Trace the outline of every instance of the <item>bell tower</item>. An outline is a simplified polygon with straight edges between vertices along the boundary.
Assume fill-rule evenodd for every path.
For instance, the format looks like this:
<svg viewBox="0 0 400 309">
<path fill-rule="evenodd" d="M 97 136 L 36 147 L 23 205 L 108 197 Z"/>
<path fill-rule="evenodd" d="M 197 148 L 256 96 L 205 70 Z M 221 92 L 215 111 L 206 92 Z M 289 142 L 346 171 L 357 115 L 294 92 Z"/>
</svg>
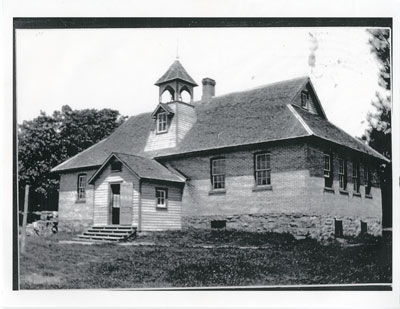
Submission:
<svg viewBox="0 0 400 309">
<path fill-rule="evenodd" d="M 176 147 L 195 123 L 197 118 L 195 108 L 193 104 L 193 88 L 197 86 L 196 82 L 192 79 L 177 58 L 165 73 L 157 81 L 155 85 L 159 87 L 159 101 L 157 106 L 151 115 L 153 125 L 147 140 L 144 151 L 151 151 L 156 153 L 164 149 Z"/>
<path fill-rule="evenodd" d="M 159 103 L 177 102 L 192 103 L 193 101 L 193 88 L 199 85 L 194 81 L 186 71 L 177 58 L 166 72 L 158 79 L 155 85 L 159 87 Z M 169 94 L 169 98 L 165 100 L 165 95 L 167 93 Z"/>
</svg>

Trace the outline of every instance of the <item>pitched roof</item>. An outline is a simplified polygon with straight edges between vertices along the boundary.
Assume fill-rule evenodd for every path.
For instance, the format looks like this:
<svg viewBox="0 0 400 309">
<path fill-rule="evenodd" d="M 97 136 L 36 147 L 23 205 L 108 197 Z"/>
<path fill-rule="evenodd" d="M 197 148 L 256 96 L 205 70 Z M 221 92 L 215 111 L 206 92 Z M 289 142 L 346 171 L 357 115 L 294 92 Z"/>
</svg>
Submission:
<svg viewBox="0 0 400 309">
<path fill-rule="evenodd" d="M 151 115 L 152 118 L 156 118 L 156 115 L 159 109 L 163 109 L 167 114 L 168 115 L 172 114 L 173 116 L 174 112 L 166 103 L 162 103 L 160 102 Z"/>
<path fill-rule="evenodd" d="M 155 85 L 159 85 L 166 82 L 176 79 L 180 79 L 189 83 L 195 86 L 197 86 L 196 82 L 194 81 L 186 71 L 182 65 L 179 61 L 180 60 L 175 60 L 173 63 L 165 73 L 159 78 L 155 84 Z"/>
<path fill-rule="evenodd" d="M 310 81 L 308 76 L 272 84 L 250 90 L 214 97 L 206 101 L 193 102 L 197 120 L 177 147 L 150 152 L 144 152 L 147 139 L 155 124 L 151 119 L 151 112 L 131 117 L 105 140 L 91 147 L 56 167 L 51 171 L 62 172 L 71 169 L 100 166 L 109 155 L 113 151 L 145 157 L 158 157 L 235 146 L 315 135 L 382 159 L 383 156 L 342 131 L 321 116 L 311 114 L 291 105 L 294 98 L 305 85 Z M 297 114 L 292 112 L 293 107 Z"/>
<path fill-rule="evenodd" d="M 185 182 L 185 179 L 174 171 L 170 170 L 153 159 L 134 155 L 129 154 L 119 153 L 113 152 L 103 163 L 101 167 L 96 171 L 90 179 L 88 183 L 92 183 L 97 177 L 110 160 L 111 158 L 115 157 L 131 170 L 138 178 L 152 179 L 159 180 L 177 182 Z"/>
<path fill-rule="evenodd" d="M 302 119 L 311 130 L 312 134 L 323 139 L 331 141 L 365 153 L 383 160 L 388 161 L 384 156 L 372 148 L 356 138 L 350 135 L 344 131 L 328 121 L 322 119 L 316 115 L 309 113 L 298 107 L 294 106 L 296 112 L 300 115 Z"/>
</svg>

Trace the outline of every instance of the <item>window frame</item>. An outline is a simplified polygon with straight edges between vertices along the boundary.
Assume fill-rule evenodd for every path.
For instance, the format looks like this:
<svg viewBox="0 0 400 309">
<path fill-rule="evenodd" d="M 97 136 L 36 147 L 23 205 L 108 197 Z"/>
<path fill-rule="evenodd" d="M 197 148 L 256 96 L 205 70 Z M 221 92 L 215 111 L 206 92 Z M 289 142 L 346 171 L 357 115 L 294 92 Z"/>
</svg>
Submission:
<svg viewBox="0 0 400 309">
<path fill-rule="evenodd" d="M 368 165 L 364 165 L 364 179 L 365 195 L 370 196 L 371 196 L 372 181 L 371 180 L 371 173 L 370 169 Z"/>
<path fill-rule="evenodd" d="M 338 163 L 339 169 L 338 167 L 339 183 L 339 188 L 344 191 L 348 190 L 347 189 L 347 162 L 344 158 L 340 158 L 338 159 Z M 342 162 L 342 167 L 341 165 Z"/>
<path fill-rule="evenodd" d="M 263 187 L 270 186 L 272 185 L 271 164 L 271 154 L 268 150 L 267 152 L 255 153 L 254 156 L 254 170 L 255 186 L 258 187 Z M 264 162 L 265 167 L 261 169 L 258 165 L 258 158 L 262 156 L 266 158 Z M 260 183 L 259 182 L 259 173 L 265 173 L 265 180 L 266 184 Z M 264 175 L 260 178 L 263 179 Z"/>
<path fill-rule="evenodd" d="M 87 174 L 85 173 L 79 173 L 77 177 L 77 201 L 80 202 L 85 202 L 86 200 L 87 179 Z M 81 178 L 84 178 L 84 181 L 81 181 Z M 83 186 L 82 187 L 82 182 L 85 185 Z M 83 192 L 83 195 L 80 194 Z"/>
<path fill-rule="evenodd" d="M 167 209 L 168 207 L 168 188 L 162 187 L 156 187 L 155 190 L 155 201 L 156 209 Z M 163 192 L 163 197 L 158 196 L 158 192 Z M 159 199 L 163 199 L 164 203 L 162 204 L 159 203 Z"/>
<path fill-rule="evenodd" d="M 353 188 L 353 193 L 358 194 L 360 194 L 360 166 L 358 162 L 354 161 L 353 162 L 352 170 Z"/>
<path fill-rule="evenodd" d="M 304 109 L 308 110 L 308 105 L 309 95 L 307 91 L 302 91 L 300 97 L 301 97 L 300 101 L 300 106 Z"/>
<path fill-rule="evenodd" d="M 324 152 L 323 161 L 323 166 L 324 184 L 324 188 L 328 190 L 333 192 L 333 168 L 332 170 L 333 164 L 333 160 L 331 152 Z M 329 164 L 328 169 L 326 165 L 326 164 L 328 162 Z M 326 161 L 326 159 L 328 156 L 328 161 Z"/>
<path fill-rule="evenodd" d="M 166 133 L 168 130 L 168 117 L 167 112 L 163 111 L 165 112 L 159 112 L 157 115 L 156 125 L 156 129 L 157 133 Z M 160 118 L 163 117 L 163 119 Z M 161 126 L 161 130 L 160 128 Z"/>
<path fill-rule="evenodd" d="M 212 191 L 222 191 L 226 190 L 226 158 L 224 157 L 215 157 L 210 159 L 210 169 L 211 181 Z M 217 161 L 222 161 L 224 162 L 223 167 L 223 173 L 215 173 L 214 170 L 214 162 L 219 162 Z M 215 182 L 214 176 L 215 177 L 222 177 L 222 181 L 220 180 L 217 181 L 219 182 Z M 215 187 L 216 183 L 222 184 L 223 184 L 222 187 Z"/>
</svg>

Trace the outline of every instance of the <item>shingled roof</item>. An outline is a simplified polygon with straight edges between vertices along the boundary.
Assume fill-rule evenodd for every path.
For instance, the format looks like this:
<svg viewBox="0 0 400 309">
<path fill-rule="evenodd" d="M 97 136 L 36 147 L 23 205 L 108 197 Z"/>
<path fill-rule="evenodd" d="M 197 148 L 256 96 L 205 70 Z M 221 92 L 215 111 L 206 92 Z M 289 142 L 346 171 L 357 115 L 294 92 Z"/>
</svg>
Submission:
<svg viewBox="0 0 400 309">
<path fill-rule="evenodd" d="M 175 182 L 185 182 L 185 179 L 180 175 L 175 172 L 170 170 L 153 159 L 129 154 L 119 153 L 113 152 L 103 163 L 102 165 L 91 178 L 88 183 L 92 183 L 97 177 L 110 160 L 114 157 L 120 161 L 134 174 L 139 178 L 168 181 Z"/>
<path fill-rule="evenodd" d="M 220 148 L 310 136 L 314 135 L 381 159 L 386 160 L 383 156 L 335 126 L 322 116 L 312 114 L 291 104 L 293 100 L 310 80 L 307 76 L 295 79 L 276 83 L 245 91 L 219 96 L 206 101 L 193 102 L 197 120 L 177 147 L 151 152 L 144 152 L 147 139 L 152 128 L 155 124 L 151 117 L 151 113 L 141 114 L 130 118 L 112 134 L 108 138 L 73 157 L 54 168 L 52 172 L 62 172 L 73 169 L 86 168 L 102 165 L 104 161 L 113 151 L 145 157 L 159 157 Z"/>
<path fill-rule="evenodd" d="M 175 60 L 173 63 L 165 73 L 159 78 L 155 84 L 155 85 L 159 85 L 166 82 L 176 79 L 180 79 L 189 83 L 195 86 L 197 86 L 196 82 L 194 81 L 186 71 L 182 65 L 179 61 L 180 60 Z"/>
</svg>

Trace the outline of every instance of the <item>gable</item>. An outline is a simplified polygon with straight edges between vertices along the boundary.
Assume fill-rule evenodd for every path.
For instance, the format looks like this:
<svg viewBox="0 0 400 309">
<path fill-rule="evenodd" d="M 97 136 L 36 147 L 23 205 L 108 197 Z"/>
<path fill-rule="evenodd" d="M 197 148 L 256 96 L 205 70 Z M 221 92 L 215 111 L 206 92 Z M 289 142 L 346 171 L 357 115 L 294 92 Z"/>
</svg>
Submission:
<svg viewBox="0 0 400 309">
<path fill-rule="evenodd" d="M 313 86 L 312 87 L 312 83 L 308 80 L 299 90 L 297 94 L 295 96 L 292 102 L 292 105 L 299 107 L 308 112 L 319 116 L 323 118 L 323 119 L 327 119 L 327 118 L 318 97 Z M 302 93 L 306 94 L 307 99 L 306 100 L 306 107 L 304 108 L 302 104 Z"/>
<path fill-rule="evenodd" d="M 151 115 L 151 118 L 155 119 L 156 118 L 158 113 L 163 112 L 165 112 L 168 116 L 172 117 L 174 115 L 174 111 L 171 108 L 171 107 L 164 103 L 159 103 L 156 108 Z"/>
</svg>

